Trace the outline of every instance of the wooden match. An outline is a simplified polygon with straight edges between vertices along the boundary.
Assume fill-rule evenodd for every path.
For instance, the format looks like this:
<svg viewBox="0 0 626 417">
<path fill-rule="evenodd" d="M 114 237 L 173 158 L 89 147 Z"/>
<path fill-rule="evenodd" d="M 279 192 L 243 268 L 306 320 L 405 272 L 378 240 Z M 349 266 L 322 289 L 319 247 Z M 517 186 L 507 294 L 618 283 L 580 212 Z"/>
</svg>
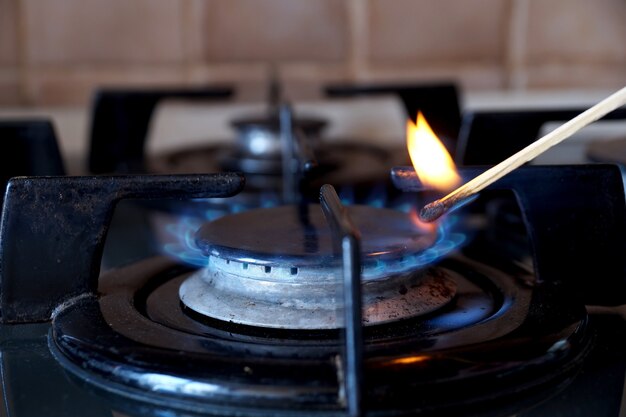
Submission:
<svg viewBox="0 0 626 417">
<path fill-rule="evenodd" d="M 451 209 L 462 204 L 470 198 L 485 188 L 520 166 L 536 157 L 571 136 L 582 128 L 604 116 L 614 110 L 626 104 L 626 86 L 618 91 L 538 140 L 453 191 L 444 197 L 428 204 L 420 212 L 420 219 L 426 222 L 432 222 Z"/>
</svg>

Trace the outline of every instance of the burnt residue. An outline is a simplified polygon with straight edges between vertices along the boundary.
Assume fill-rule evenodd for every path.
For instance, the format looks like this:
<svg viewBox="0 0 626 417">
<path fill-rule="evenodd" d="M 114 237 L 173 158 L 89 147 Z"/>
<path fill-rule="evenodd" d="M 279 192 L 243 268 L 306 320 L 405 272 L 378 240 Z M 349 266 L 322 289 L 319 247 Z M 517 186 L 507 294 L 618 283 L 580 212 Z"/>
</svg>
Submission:
<svg viewBox="0 0 626 417">
<path fill-rule="evenodd" d="M 430 286 L 430 292 L 431 296 L 436 297 L 450 298 L 454 296 L 456 291 L 455 288 L 450 286 L 450 277 L 443 269 L 439 268 L 429 268 L 428 273 L 432 278 Z"/>
<path fill-rule="evenodd" d="M 420 219 L 425 222 L 432 222 L 436 220 L 443 215 L 446 209 L 445 205 L 439 201 L 435 201 L 428 204 L 421 209 L 419 215 Z"/>
</svg>

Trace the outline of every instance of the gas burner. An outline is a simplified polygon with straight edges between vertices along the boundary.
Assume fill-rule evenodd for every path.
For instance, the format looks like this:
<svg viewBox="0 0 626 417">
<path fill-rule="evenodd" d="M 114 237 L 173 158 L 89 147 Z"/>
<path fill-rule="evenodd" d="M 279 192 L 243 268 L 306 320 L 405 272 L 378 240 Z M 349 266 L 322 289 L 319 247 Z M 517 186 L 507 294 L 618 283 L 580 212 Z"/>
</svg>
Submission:
<svg viewBox="0 0 626 417">
<path fill-rule="evenodd" d="M 283 328 L 238 323 L 199 314 L 180 301 L 179 288 L 194 275 L 207 274 L 164 258 L 154 258 L 97 276 L 103 237 L 114 203 L 120 198 L 226 197 L 242 189 L 244 179 L 237 175 L 154 177 L 19 178 L 11 180 L 6 196 L 0 244 L 2 322 L 17 325 L 52 319 L 48 345 L 58 362 L 86 388 L 97 387 L 130 415 L 198 414 L 247 416 L 346 415 L 346 402 L 354 398 L 349 388 L 358 387 L 366 413 L 379 416 L 476 414 L 511 415 L 541 401 L 574 378 L 590 353 L 606 357 L 606 351 L 594 349 L 585 304 L 607 305 L 623 304 L 624 206 L 623 183 L 618 166 L 522 167 L 498 184 L 516 191 L 533 248 L 534 271 L 522 270 L 500 250 L 503 242 L 480 235 L 462 250 L 433 263 L 390 272 L 389 266 L 442 245 L 445 230 L 430 234 L 410 225 L 410 216 L 379 210 L 342 207 L 336 195 L 320 200 L 334 237 L 342 236 L 342 263 L 335 265 L 351 288 L 364 289 L 367 309 L 367 286 L 388 281 L 393 289 L 398 279 L 411 275 L 417 279 L 439 278 L 455 287 L 450 299 L 429 313 L 404 316 L 364 327 L 357 339 L 350 330 L 361 329 L 354 310 L 345 309 L 345 333 L 333 328 Z M 304 237 L 293 240 L 295 249 L 277 235 L 286 262 L 263 242 L 277 214 L 287 221 L 286 234 L 307 236 L 305 225 L 315 225 L 319 244 L 323 229 L 317 206 L 309 206 L 307 217 L 293 207 L 249 213 L 255 225 L 243 222 L 241 216 L 226 217 L 198 232 L 204 255 L 219 259 L 227 274 L 239 275 L 249 254 L 260 268 L 233 280 L 233 285 L 269 275 L 282 285 L 317 264 L 308 257 Z M 394 180 L 404 189 L 415 187 L 412 169 L 394 169 Z M 245 238 L 220 233 L 228 225 L 247 232 Z M 317 255 L 330 252 L 330 243 L 316 246 Z M 383 263 L 388 274 L 380 274 L 372 265 Z M 347 215 L 363 230 L 354 234 Z M 343 365 L 358 362 L 360 374 Z M 350 341 L 356 342 L 363 351 L 350 350 Z M 357 374 L 356 385 L 343 384 Z M 353 243 L 364 251 L 344 249 Z M 580 222 L 590 216 L 602 222 Z M 376 254 L 376 247 L 386 249 L 388 254 Z M 358 266 L 363 253 L 363 277 Z M 418 234 L 419 245 L 410 238 Z M 585 195 L 585 204 L 575 204 Z M 558 196 L 548 202 L 546 195 Z"/>
<path fill-rule="evenodd" d="M 271 415 L 344 415 L 340 378 L 342 366 L 336 360 L 343 348 L 337 331 L 291 330 L 244 326 L 189 314 L 179 300 L 176 289 L 195 272 L 164 259 L 153 259 L 101 276 L 98 297 L 83 297 L 55 313 L 50 341 L 51 350 L 66 369 L 118 401 L 120 395 L 140 402 L 124 401 L 124 408 L 146 409 L 146 402 L 155 407 L 165 407 L 210 414 L 246 416 Z M 465 410 L 486 401 L 493 405 L 524 394 L 537 395 L 550 387 L 549 392 L 575 374 L 590 345 L 584 308 L 572 305 L 555 292 L 533 289 L 514 277 L 468 259 L 449 258 L 428 274 L 441 274 L 457 285 L 456 294 L 447 305 L 430 314 L 366 328 L 364 334 L 366 382 L 363 386 L 366 407 L 378 415 L 427 415 L 434 410 Z"/>
<path fill-rule="evenodd" d="M 188 308 L 206 316 L 235 323 L 274 328 L 305 329 L 325 329 L 336 328 L 338 283 L 337 272 L 341 262 L 333 254 L 331 233 L 319 205 L 299 206 L 286 206 L 256 210 L 223 217 L 202 227 L 197 234 L 197 243 L 209 260 L 208 266 L 185 281 L 179 290 L 181 299 Z M 438 236 L 435 229 L 419 228 L 407 214 L 393 210 L 363 206 L 351 206 L 347 209 L 357 228 L 361 231 L 364 244 L 362 249 L 363 265 L 361 273 L 364 293 L 364 323 L 371 325 L 393 321 L 430 313 L 448 304 L 456 294 L 456 284 L 444 273 L 415 270 L 418 266 L 426 264 L 455 247 L 444 236 Z"/>
<path fill-rule="evenodd" d="M 41 260 L 62 259 L 47 286 L 25 306 L 24 286 L 4 286 L 3 319 L 23 320 L 27 313 L 34 319 L 50 317 L 47 309 L 53 309 L 49 348 L 66 370 L 105 392 L 139 401 L 134 411 L 157 407 L 221 415 L 336 415 L 345 413 L 344 366 L 344 345 L 335 326 L 283 327 L 244 324 L 198 314 L 179 301 L 179 290 L 192 276 L 207 277 L 207 271 L 197 271 L 160 257 L 115 270 L 98 278 L 98 291 L 82 290 L 95 283 L 86 272 L 94 262 L 72 262 L 76 252 L 98 253 L 96 240 L 91 247 L 77 238 L 76 250 L 60 251 L 51 246 Z M 462 410 L 542 392 L 574 376 L 591 345 L 585 309 L 557 279 L 537 283 L 506 268 L 492 267 L 460 255 L 449 256 L 425 270 L 418 260 L 434 262 L 434 255 L 423 255 L 438 247 L 450 249 L 443 227 L 437 233 L 421 231 L 406 214 L 359 206 L 344 208 L 361 230 L 365 307 L 376 305 L 366 287 L 378 284 L 384 293 L 404 292 L 402 283 L 417 282 L 418 287 L 432 289 L 434 282 L 444 283 L 446 294 L 438 297 L 437 306 L 429 312 L 399 312 L 363 329 L 362 345 L 364 350 L 362 389 L 365 409 L 377 415 L 411 415 Z M 231 282 L 224 277 L 221 284 L 236 286 L 269 274 L 278 285 L 289 285 L 291 280 L 328 264 L 341 269 L 330 254 L 332 246 L 318 206 L 307 206 L 308 216 L 291 206 L 232 215 L 208 224 L 197 233 L 205 255 L 220 260 L 224 276 L 237 276 Z M 119 179 L 121 189 L 91 201 L 92 211 L 77 203 L 87 193 L 111 184 L 110 178 L 13 180 L 5 206 L 12 208 L 16 201 L 32 201 L 33 194 L 42 203 L 7 211 L 5 236 L 55 237 L 87 228 L 98 229 L 107 221 L 112 199 L 130 195 L 177 195 L 195 190 L 197 197 L 223 197 L 241 188 L 243 180 L 235 175 L 205 177 L 206 186 L 198 188 L 198 177 Z M 20 246 L 21 239 L 3 239 L 5 259 L 28 259 L 34 268 L 10 269 L 19 282 L 40 283 L 40 258 Z M 34 214 L 60 219 L 35 229 L 10 217 Z M 399 264 L 402 258 L 414 260 L 413 266 L 382 274 L 375 266 Z M 243 269 L 248 256 L 256 260 L 256 270 Z M 290 305 L 280 313 L 298 315 L 298 306 Z M 278 238 L 276 247 L 268 243 L 270 231 Z M 332 279 L 329 271 L 309 281 Z M 68 274 L 67 267 L 81 268 L 82 273 Z M 316 236 L 316 247 L 304 245 Z M 96 216 L 96 221 L 87 222 L 82 216 Z M 431 303 L 430 294 L 419 303 Z M 57 190 L 78 190 L 67 195 Z M 589 178 L 597 177 L 588 169 Z"/>
<path fill-rule="evenodd" d="M 276 107 L 274 112 L 264 116 L 258 116 L 235 119 L 231 124 L 237 131 L 237 139 L 242 155 L 253 156 L 260 158 L 280 158 L 282 153 L 281 142 L 281 126 Z M 326 120 L 301 116 L 293 120 L 294 128 L 301 130 L 314 145 L 318 142 L 323 129 L 327 124 Z"/>
</svg>

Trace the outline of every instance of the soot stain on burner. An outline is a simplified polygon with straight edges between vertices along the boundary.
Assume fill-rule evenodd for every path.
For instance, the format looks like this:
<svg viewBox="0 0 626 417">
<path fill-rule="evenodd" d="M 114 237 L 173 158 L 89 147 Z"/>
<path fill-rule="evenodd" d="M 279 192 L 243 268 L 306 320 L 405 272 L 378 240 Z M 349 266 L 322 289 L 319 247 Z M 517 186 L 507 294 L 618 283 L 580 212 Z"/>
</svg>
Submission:
<svg viewBox="0 0 626 417">
<path fill-rule="evenodd" d="M 433 278 L 432 284 L 430 287 L 431 291 L 430 292 L 431 296 L 436 297 L 442 297 L 447 298 L 455 295 L 447 284 L 451 278 L 445 271 L 438 268 L 429 268 L 427 273 Z"/>
</svg>

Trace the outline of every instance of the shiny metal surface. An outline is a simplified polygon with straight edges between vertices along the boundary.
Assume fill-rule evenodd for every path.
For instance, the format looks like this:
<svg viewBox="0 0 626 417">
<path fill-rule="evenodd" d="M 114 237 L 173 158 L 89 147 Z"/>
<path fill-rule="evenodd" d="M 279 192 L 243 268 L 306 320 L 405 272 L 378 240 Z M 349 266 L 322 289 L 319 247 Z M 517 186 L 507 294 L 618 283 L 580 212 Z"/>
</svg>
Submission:
<svg viewBox="0 0 626 417">
<path fill-rule="evenodd" d="M 324 278 L 318 276 L 316 280 L 285 276 L 283 280 L 276 279 L 272 281 L 245 277 L 219 267 L 213 262 L 229 265 L 222 261 L 212 259 L 211 266 L 195 273 L 180 286 L 179 295 L 185 305 L 200 314 L 228 322 L 262 327 L 286 329 L 334 329 L 342 326 L 342 309 L 337 308 L 341 303 L 340 283 L 330 268 Z M 456 294 L 456 283 L 439 271 L 429 270 L 421 273 L 413 273 L 369 281 L 362 286 L 363 298 L 363 324 L 370 325 L 386 323 L 430 313 L 448 304 Z M 262 266 L 249 265 L 247 271 L 259 275 L 264 273 Z"/>
<path fill-rule="evenodd" d="M 277 117 L 249 117 L 233 120 L 232 125 L 237 131 L 237 141 L 241 150 L 245 153 L 259 157 L 280 157 L 281 153 L 281 142 L 280 137 L 281 131 L 279 121 Z M 326 121 L 320 119 L 300 117 L 293 121 L 295 129 L 301 129 L 312 141 L 318 141 L 322 130 L 326 125 Z"/>
<path fill-rule="evenodd" d="M 343 394 L 349 417 L 360 417 L 363 412 L 363 386 L 367 383 L 364 373 L 364 361 L 363 357 L 364 343 L 362 326 L 363 316 L 362 308 L 363 304 L 363 292 L 361 287 L 360 234 L 349 215 L 347 209 L 342 204 L 336 191 L 332 185 L 326 184 L 320 189 L 320 201 L 324 215 L 334 234 L 335 250 L 342 255 L 342 270 L 345 338 L 343 356 L 341 356 L 343 367 Z"/>
</svg>

